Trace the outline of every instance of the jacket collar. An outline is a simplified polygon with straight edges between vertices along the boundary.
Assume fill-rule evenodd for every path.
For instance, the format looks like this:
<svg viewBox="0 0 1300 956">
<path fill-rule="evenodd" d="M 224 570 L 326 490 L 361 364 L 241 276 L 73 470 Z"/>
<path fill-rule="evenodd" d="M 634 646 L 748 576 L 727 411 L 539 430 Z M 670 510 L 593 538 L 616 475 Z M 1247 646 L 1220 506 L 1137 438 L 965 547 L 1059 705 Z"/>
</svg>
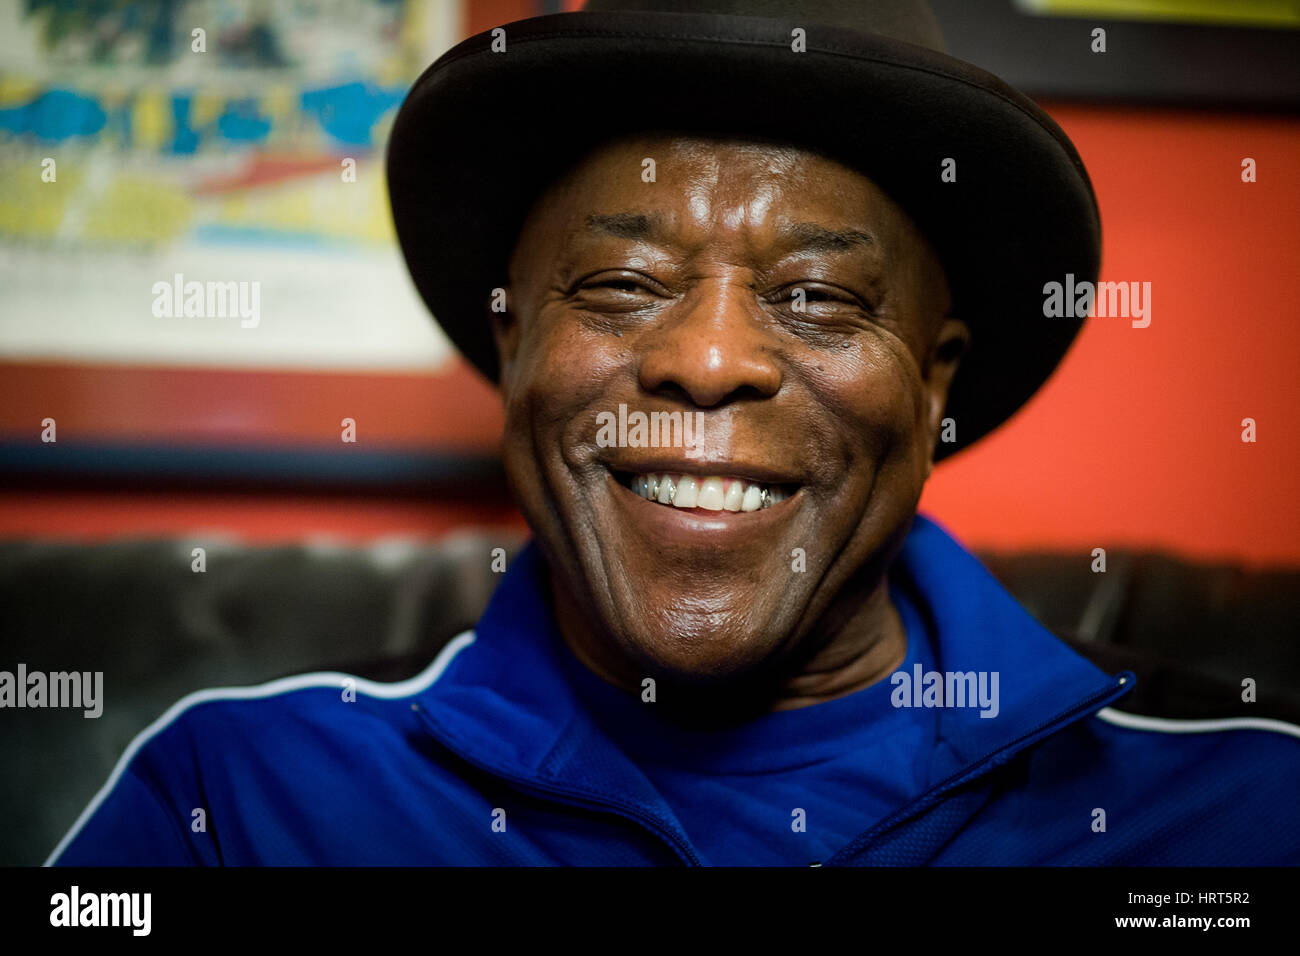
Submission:
<svg viewBox="0 0 1300 956">
<path fill-rule="evenodd" d="M 998 675 L 998 715 L 983 718 L 978 707 L 950 707 L 939 710 L 941 751 L 933 772 L 934 778 L 973 765 L 994 753 L 1004 751 L 1049 726 L 1058 730 L 1064 717 L 1080 719 L 1133 688 L 1132 674 L 1109 676 L 1065 644 L 1035 620 L 971 553 L 965 550 L 933 520 L 918 516 L 895 565 L 901 586 L 911 587 L 917 607 L 927 616 L 934 645 L 936 671 Z M 1081 713 L 1073 714 L 1083 703 L 1103 695 L 1105 699 Z"/>
<path fill-rule="evenodd" d="M 637 808 L 634 814 L 684 848 L 690 846 L 669 808 L 636 766 L 600 730 L 567 677 L 567 669 L 578 664 L 561 639 L 549 606 L 545 564 L 535 544 L 530 542 L 516 558 L 476 628 L 476 639 L 459 653 L 436 683 L 422 694 L 424 721 L 443 743 L 470 763 L 522 786 L 585 801 Z M 933 782 L 957 778 L 990 768 L 1042 737 L 1094 712 L 1132 687 L 1132 674 L 1111 678 L 1040 626 L 975 558 L 932 521 L 918 515 L 890 574 L 893 585 L 907 588 L 929 629 L 936 671 L 997 674 L 997 715 L 983 718 L 979 706 L 939 708 L 938 743 L 930 771 Z"/>
</svg>

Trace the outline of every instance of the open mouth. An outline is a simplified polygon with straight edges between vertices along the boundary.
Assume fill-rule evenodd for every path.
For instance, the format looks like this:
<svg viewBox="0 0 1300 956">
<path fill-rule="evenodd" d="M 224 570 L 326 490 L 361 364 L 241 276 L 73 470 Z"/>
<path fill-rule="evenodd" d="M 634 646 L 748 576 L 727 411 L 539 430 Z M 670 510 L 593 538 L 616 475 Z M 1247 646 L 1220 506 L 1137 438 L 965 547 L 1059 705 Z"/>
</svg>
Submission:
<svg viewBox="0 0 1300 956">
<path fill-rule="evenodd" d="M 678 509 L 697 509 L 709 511 L 750 512 L 768 509 L 793 496 L 798 490 L 799 485 L 756 482 L 732 476 L 703 476 L 675 473 L 642 473 L 611 470 L 614 478 L 622 485 L 645 500 Z"/>
</svg>

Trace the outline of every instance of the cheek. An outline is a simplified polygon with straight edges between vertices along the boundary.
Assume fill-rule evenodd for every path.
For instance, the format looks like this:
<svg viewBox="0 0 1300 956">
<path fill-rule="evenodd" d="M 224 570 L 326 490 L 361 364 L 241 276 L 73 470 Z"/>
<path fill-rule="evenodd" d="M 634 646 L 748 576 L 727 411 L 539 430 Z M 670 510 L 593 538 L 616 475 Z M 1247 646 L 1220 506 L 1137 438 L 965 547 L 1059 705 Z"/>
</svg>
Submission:
<svg viewBox="0 0 1300 956">
<path fill-rule="evenodd" d="M 882 333 L 874 336 L 863 336 L 850 347 L 811 366 L 809 379 L 822 404 L 831 411 L 841 424 L 847 463 L 852 468 L 867 459 L 879 467 L 910 457 L 917 442 L 923 443 L 924 395 L 919 369 L 911 352 L 901 340 Z"/>
<path fill-rule="evenodd" d="M 506 444 L 518 452 L 526 451 L 544 465 L 594 441 L 596 413 L 610 403 L 602 398 L 626 362 L 620 346 L 588 332 L 569 313 L 549 314 L 541 313 L 523 326 L 518 356 L 506 398 Z"/>
<path fill-rule="evenodd" d="M 589 392 L 627 361 L 625 340 L 611 333 L 594 330 L 582 321 L 580 315 L 571 310 L 556 307 L 543 309 L 523 326 L 520 351 L 523 375 L 533 382 L 541 380 L 567 387 L 577 386 Z"/>
</svg>

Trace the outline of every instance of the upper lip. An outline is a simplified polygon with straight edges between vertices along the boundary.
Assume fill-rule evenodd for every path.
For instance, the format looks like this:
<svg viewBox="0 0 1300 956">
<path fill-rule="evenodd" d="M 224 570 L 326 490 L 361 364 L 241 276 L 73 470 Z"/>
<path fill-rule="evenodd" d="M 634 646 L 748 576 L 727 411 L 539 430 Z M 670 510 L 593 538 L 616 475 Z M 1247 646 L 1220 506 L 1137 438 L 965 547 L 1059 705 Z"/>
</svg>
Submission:
<svg viewBox="0 0 1300 956">
<path fill-rule="evenodd" d="M 760 484 L 802 484 L 799 478 L 789 472 L 752 462 L 732 459 L 689 459 L 666 455 L 649 455 L 605 460 L 605 464 L 610 470 L 638 474 L 683 474 L 701 477 L 726 477 L 737 478 Z"/>
</svg>

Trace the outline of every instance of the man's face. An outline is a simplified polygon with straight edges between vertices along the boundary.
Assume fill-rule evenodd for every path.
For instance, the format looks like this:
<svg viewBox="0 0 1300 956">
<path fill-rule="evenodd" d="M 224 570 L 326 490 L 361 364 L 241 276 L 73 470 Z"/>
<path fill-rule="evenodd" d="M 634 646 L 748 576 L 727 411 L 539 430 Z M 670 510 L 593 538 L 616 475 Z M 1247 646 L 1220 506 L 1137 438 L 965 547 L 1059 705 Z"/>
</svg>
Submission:
<svg viewBox="0 0 1300 956">
<path fill-rule="evenodd" d="M 905 214 L 867 177 L 825 158 L 795 148 L 667 135 L 619 140 L 592 153 L 539 200 L 522 230 L 510 264 L 507 315 L 496 317 L 506 421 L 503 455 L 511 485 L 550 565 L 557 609 L 568 643 L 597 671 L 635 682 L 638 675 L 712 684 L 829 652 L 883 591 L 884 571 L 904 536 L 929 470 L 947 389 L 966 336 L 962 323 L 947 319 L 949 292 L 937 258 Z M 609 427 L 622 405 L 631 413 L 676 412 L 698 424 L 694 447 L 630 447 L 641 436 Z M 644 181 L 645 159 L 654 159 L 654 182 Z"/>
</svg>

